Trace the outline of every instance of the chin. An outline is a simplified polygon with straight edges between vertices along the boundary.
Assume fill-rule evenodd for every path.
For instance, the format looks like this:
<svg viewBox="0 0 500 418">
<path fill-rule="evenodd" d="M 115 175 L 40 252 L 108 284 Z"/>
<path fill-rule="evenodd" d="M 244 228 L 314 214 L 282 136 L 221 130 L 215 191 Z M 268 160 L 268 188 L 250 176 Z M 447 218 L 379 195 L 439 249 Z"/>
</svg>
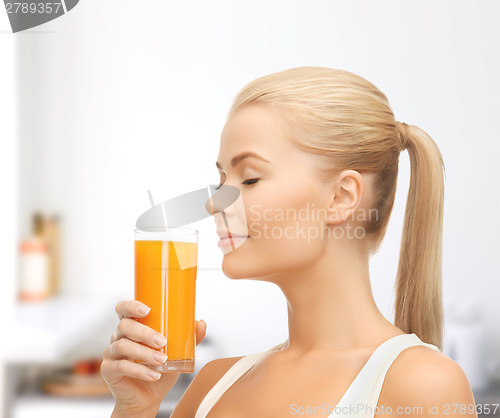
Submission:
<svg viewBox="0 0 500 418">
<path fill-rule="evenodd" d="M 255 278 L 255 274 L 257 273 L 253 267 L 248 261 L 248 257 L 242 253 L 239 253 L 238 248 L 224 255 L 222 263 L 222 270 L 224 275 L 229 278 L 234 280 L 243 279 L 251 279 Z"/>
<path fill-rule="evenodd" d="M 222 270 L 224 275 L 229 278 L 234 280 L 241 279 L 246 279 L 252 277 L 248 273 L 248 269 L 245 268 L 243 263 L 237 261 L 232 252 L 224 255 L 224 259 L 222 263 Z M 234 258 L 234 260 L 231 259 Z"/>
<path fill-rule="evenodd" d="M 258 268 L 255 263 L 244 262 L 248 259 L 243 260 L 243 257 L 238 257 L 238 252 L 232 252 L 225 255 L 222 264 L 222 271 L 225 276 L 233 280 L 240 280 L 247 279 L 259 281 L 268 281 L 267 278 L 273 277 L 273 272 L 271 272 L 266 269 Z"/>
</svg>

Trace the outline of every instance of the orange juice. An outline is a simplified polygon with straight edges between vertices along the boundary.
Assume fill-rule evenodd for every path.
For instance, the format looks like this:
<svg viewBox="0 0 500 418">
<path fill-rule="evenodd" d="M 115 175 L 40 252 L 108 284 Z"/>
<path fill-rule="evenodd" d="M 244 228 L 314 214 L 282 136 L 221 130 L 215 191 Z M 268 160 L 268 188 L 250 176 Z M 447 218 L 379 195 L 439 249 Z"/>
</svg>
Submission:
<svg viewBox="0 0 500 418">
<path fill-rule="evenodd" d="M 167 341 L 166 347 L 160 350 L 169 356 L 165 366 L 152 366 L 159 371 L 194 372 L 195 336 L 195 293 L 197 269 L 196 264 L 198 243 L 160 240 L 135 240 L 135 299 L 147 305 L 151 309 L 147 317 L 138 321 L 156 330 L 166 337 Z M 190 267 L 182 269 L 183 265 Z"/>
</svg>

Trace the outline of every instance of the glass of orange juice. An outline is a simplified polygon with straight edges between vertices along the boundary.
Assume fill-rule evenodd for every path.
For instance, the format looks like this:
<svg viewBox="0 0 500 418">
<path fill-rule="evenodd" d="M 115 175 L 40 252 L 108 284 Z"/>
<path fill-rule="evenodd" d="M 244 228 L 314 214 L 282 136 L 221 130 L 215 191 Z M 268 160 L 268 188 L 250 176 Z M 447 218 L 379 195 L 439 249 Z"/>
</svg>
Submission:
<svg viewBox="0 0 500 418">
<path fill-rule="evenodd" d="M 151 309 L 147 317 L 136 320 L 152 328 L 166 337 L 168 343 L 160 351 L 164 352 L 168 358 L 164 365 L 146 364 L 156 371 L 163 372 L 190 373 L 194 372 L 195 354 L 195 294 L 197 269 L 198 231 L 190 228 L 180 227 L 159 226 L 135 229 L 135 299 L 147 305 Z"/>
</svg>

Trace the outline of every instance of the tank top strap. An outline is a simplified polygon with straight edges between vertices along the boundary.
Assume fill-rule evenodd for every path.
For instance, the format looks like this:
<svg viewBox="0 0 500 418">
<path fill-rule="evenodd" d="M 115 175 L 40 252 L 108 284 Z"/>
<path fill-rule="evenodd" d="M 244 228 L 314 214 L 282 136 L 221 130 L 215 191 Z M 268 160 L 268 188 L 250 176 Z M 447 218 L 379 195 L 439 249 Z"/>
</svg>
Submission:
<svg viewBox="0 0 500 418">
<path fill-rule="evenodd" d="M 350 416 L 360 418 L 372 418 L 375 413 L 375 409 L 377 405 L 387 371 L 400 353 L 407 348 L 414 346 L 425 346 L 440 352 L 440 350 L 437 346 L 423 342 L 419 338 L 415 333 L 398 335 L 380 346 L 369 359 L 340 401 L 330 417 L 345 417 Z"/>
<path fill-rule="evenodd" d="M 266 355 L 270 352 L 281 348 L 286 342 L 286 341 L 265 351 L 248 355 L 243 357 L 233 364 L 219 380 L 210 390 L 206 395 L 200 404 L 197 410 L 194 418 L 205 418 L 208 413 L 227 390 L 240 378 L 246 373 Z"/>
</svg>

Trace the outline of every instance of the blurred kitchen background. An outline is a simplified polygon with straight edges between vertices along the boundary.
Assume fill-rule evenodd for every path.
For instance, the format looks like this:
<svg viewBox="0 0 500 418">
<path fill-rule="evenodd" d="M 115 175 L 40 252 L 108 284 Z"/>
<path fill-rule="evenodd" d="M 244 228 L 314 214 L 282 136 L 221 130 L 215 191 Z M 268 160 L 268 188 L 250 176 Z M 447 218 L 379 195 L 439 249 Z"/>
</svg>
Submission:
<svg viewBox="0 0 500 418">
<path fill-rule="evenodd" d="M 220 181 L 215 165 L 221 133 L 232 98 L 245 83 L 267 73 L 303 65 L 329 66 L 353 71 L 377 85 L 388 97 L 398 120 L 417 125 L 432 135 L 443 153 L 446 171 L 443 259 L 443 288 L 446 311 L 445 352 L 462 366 L 472 384 L 477 403 L 500 403 L 500 238 L 499 159 L 500 69 L 500 3 L 492 1 L 331 1 L 177 2 L 169 1 L 83 0 L 67 15 L 32 29 L 12 35 L 5 13 L 0 16 L 1 164 L 3 232 L 0 236 L 3 274 L 0 287 L 2 325 L 0 397 L 3 417 L 109 417 L 114 404 L 99 374 L 100 357 L 117 323 L 114 306 L 120 300 L 133 298 L 133 232 L 136 218 L 149 207 L 148 188 L 157 202 Z M 208 323 L 207 339 L 196 350 L 196 371 L 212 358 L 241 355 L 264 350 L 287 339 L 286 301 L 276 286 L 248 280 L 234 282 L 224 276 L 213 220 L 208 218 L 190 225 L 200 230 L 196 317 Z M 393 289 L 409 175 L 409 157 L 403 151 L 395 207 L 383 247 L 371 261 L 372 288 L 379 308 L 392 321 Z M 182 376 L 157 415 L 166 418 L 194 374 Z"/>
</svg>

